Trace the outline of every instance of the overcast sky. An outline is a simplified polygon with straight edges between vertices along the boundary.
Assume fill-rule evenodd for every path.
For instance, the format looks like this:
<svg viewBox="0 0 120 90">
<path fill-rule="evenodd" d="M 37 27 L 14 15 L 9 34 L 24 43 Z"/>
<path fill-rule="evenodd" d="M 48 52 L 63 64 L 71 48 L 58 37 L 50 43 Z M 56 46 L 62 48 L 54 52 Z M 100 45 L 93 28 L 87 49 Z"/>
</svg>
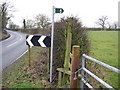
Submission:
<svg viewBox="0 0 120 90">
<path fill-rule="evenodd" d="M 64 9 L 64 13 L 60 14 L 56 14 L 55 17 L 55 22 L 56 20 L 60 20 L 60 18 L 64 16 L 69 16 L 73 15 L 74 16 L 78 16 L 82 22 L 84 26 L 93 27 L 97 26 L 96 25 L 95 23 L 100 16 L 108 16 L 108 21 L 112 23 L 116 21 L 118 21 L 118 3 L 120 0 L 0 0 L 1 1 L 9 1 L 13 4 L 16 11 L 14 13 L 13 11 L 14 18 L 12 18 L 12 21 L 17 24 L 21 26 L 24 18 L 27 19 L 31 19 L 40 13 L 40 14 L 44 14 L 48 16 L 51 20 L 52 18 L 52 6 L 54 5 L 55 7 L 62 8 Z"/>
</svg>

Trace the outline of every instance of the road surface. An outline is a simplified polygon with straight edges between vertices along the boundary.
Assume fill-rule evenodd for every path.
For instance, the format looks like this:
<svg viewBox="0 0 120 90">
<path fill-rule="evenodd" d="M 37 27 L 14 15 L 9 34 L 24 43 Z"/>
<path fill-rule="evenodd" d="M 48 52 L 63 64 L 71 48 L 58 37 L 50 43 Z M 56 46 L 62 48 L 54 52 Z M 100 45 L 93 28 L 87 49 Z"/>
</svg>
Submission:
<svg viewBox="0 0 120 90">
<path fill-rule="evenodd" d="M 10 31 L 8 29 L 8 33 L 11 35 L 8 39 L 1 41 L 0 40 L 0 45 L 3 47 L 1 48 L 0 49 L 2 49 L 0 53 L 0 54 L 2 58 L 0 58 L 0 62 L 2 62 L 2 69 L 0 69 L 0 74 L 3 70 L 4 69 L 14 62 L 24 54 L 27 50 L 26 39 L 26 35 L 21 33 Z"/>
</svg>

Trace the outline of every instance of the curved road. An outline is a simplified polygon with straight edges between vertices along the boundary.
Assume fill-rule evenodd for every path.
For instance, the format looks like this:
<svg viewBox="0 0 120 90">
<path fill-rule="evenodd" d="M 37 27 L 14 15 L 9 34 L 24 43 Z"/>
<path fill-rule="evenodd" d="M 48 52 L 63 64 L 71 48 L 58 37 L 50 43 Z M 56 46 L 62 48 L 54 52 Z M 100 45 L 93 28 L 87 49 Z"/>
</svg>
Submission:
<svg viewBox="0 0 120 90">
<path fill-rule="evenodd" d="M 20 57 L 27 51 L 26 38 L 26 34 L 24 34 L 16 32 L 10 31 L 8 30 L 7 32 L 11 35 L 8 39 L 1 41 L 0 42 L 1 46 L 2 44 L 2 52 L 0 52 L 0 55 L 2 55 L 2 59 L 1 57 L 0 60 L 2 63 L 2 70 L 0 70 L 0 74 L 1 73 L 3 69 L 4 69 L 15 61 Z"/>
</svg>

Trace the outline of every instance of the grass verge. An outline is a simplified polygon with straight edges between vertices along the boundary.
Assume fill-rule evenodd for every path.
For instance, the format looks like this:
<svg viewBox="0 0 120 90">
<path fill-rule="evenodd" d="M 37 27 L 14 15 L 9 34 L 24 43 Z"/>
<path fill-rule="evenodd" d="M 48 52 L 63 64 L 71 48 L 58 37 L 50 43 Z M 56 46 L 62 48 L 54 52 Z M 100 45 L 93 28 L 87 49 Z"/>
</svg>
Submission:
<svg viewBox="0 0 120 90">
<path fill-rule="evenodd" d="M 47 48 L 33 47 L 31 49 L 31 67 L 28 67 L 28 59 L 27 54 L 29 53 L 27 53 L 22 57 L 19 59 L 14 63 L 4 70 L 2 77 L 2 82 L 3 80 L 2 87 L 5 88 L 46 88 L 51 87 L 51 86 L 48 81 L 48 76 L 49 74 L 47 72 L 47 68 L 48 50 Z"/>
</svg>

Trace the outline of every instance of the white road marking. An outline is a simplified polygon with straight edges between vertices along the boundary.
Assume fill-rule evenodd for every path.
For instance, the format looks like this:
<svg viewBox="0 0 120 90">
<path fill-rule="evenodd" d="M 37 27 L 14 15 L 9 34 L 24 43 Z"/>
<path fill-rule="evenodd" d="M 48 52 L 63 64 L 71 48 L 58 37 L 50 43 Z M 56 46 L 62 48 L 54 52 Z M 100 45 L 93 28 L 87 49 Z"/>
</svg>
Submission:
<svg viewBox="0 0 120 90">
<path fill-rule="evenodd" d="M 7 46 L 8 47 L 9 47 L 17 43 L 17 41 Z"/>
<path fill-rule="evenodd" d="M 22 36 L 20 36 L 20 40 L 22 40 Z"/>
<path fill-rule="evenodd" d="M 23 55 L 21 55 L 10 63 L 9 66 L 11 65 L 12 64 L 17 60 L 27 53 L 28 51 L 28 49 L 21 54 Z M 2 72 L 4 70 L 2 67 Z M 5 68 L 9 67 L 8 66 L 6 67 Z M 32 48 L 31 46 L 30 48 Z M 0 74 L 1 74 L 1 73 L 0 72 Z"/>
<path fill-rule="evenodd" d="M 23 55 L 21 55 L 17 58 L 15 60 L 14 59 L 12 63 L 9 64 L 12 64 L 13 63 L 20 58 L 25 54 L 28 52 L 28 48 L 26 51 L 21 54 Z M 31 46 L 30 48 L 32 48 Z"/>
<path fill-rule="evenodd" d="M 12 46 L 18 42 L 18 41 L 15 42 L 7 46 L 8 47 Z M 22 36 L 20 34 L 20 39 L 18 40 L 22 40 Z M 13 37 L 11 34 L 11 39 Z"/>
<path fill-rule="evenodd" d="M 43 40 L 47 37 L 45 36 L 41 36 L 39 40 L 38 41 L 42 47 L 46 47 L 44 43 L 43 44 Z"/>
<path fill-rule="evenodd" d="M 24 51 L 26 52 L 22 52 L 24 53 L 14 60 L 17 60 L 23 56 L 27 51 L 28 53 L 28 50 Z"/>
</svg>

